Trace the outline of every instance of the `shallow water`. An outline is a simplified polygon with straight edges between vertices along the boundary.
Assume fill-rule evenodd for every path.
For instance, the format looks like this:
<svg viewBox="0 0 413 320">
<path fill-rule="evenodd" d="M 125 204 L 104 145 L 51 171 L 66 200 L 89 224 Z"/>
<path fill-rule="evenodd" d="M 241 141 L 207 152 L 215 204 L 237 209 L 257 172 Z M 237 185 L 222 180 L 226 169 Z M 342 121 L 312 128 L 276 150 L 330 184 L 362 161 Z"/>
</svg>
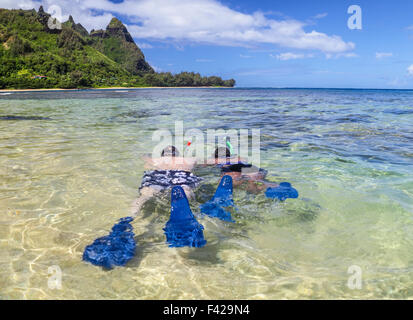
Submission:
<svg viewBox="0 0 413 320">
<path fill-rule="evenodd" d="M 140 89 L 133 90 L 15 93 L 0 96 L 0 299 L 334 299 L 413 298 L 413 91 L 277 89 Z M 226 223 L 200 215 L 198 205 L 212 196 L 219 179 L 216 171 L 204 169 L 199 172 L 206 180 L 191 203 L 194 214 L 204 226 L 207 245 L 203 248 L 168 248 L 162 229 L 169 216 L 169 200 L 167 196 L 150 202 L 145 206 L 141 217 L 132 222 L 138 245 L 135 258 L 125 266 L 108 271 L 82 261 L 83 249 L 97 237 L 105 235 L 119 218 L 129 215 L 131 202 L 136 198 L 143 170 L 142 155 L 153 148 L 152 133 L 158 129 L 173 129 L 175 120 L 184 121 L 184 129 L 261 129 L 261 166 L 269 171 L 268 179 L 275 182 L 289 181 L 300 191 L 300 199 L 279 203 L 237 189 L 234 194 L 238 211 L 234 216 L 237 224 Z M 360 266 L 362 273 L 362 289 L 348 288 L 349 266 Z M 62 289 L 48 287 L 50 266 L 58 266 L 62 272 Z"/>
</svg>

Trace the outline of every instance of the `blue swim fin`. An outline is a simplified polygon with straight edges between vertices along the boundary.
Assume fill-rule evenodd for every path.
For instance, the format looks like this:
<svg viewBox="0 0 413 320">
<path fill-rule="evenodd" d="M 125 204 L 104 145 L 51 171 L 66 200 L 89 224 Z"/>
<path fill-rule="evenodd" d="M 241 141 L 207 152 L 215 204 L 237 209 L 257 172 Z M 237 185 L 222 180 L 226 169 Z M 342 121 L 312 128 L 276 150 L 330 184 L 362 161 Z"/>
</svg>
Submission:
<svg viewBox="0 0 413 320">
<path fill-rule="evenodd" d="M 228 175 L 224 175 L 212 199 L 204 204 L 200 205 L 201 212 L 207 215 L 218 218 L 224 221 L 235 222 L 231 217 L 231 213 L 224 209 L 225 207 L 234 206 L 233 197 L 233 184 L 232 177 Z"/>
<path fill-rule="evenodd" d="M 282 182 L 279 186 L 274 188 L 272 187 L 268 188 L 265 193 L 266 197 L 271 198 L 277 198 L 282 201 L 286 200 L 288 198 L 298 198 L 298 191 L 294 188 L 292 187 L 290 183 L 286 182 Z"/>
<path fill-rule="evenodd" d="M 120 219 L 118 223 L 114 225 L 109 235 L 97 239 L 90 245 L 86 246 L 83 255 L 83 260 L 98 266 L 102 266 L 108 269 L 112 269 L 115 265 L 120 266 L 124 266 L 135 254 L 136 245 L 134 239 L 133 228 L 130 223 L 133 219 L 132 217 L 127 217 Z"/>
<path fill-rule="evenodd" d="M 181 247 L 185 246 L 194 247 L 202 247 L 206 244 L 206 240 L 204 238 L 203 231 L 204 227 L 197 222 L 191 210 L 185 193 L 181 186 L 176 186 L 172 188 L 171 195 L 171 212 L 169 221 L 166 224 L 164 229 L 169 247 Z"/>
</svg>

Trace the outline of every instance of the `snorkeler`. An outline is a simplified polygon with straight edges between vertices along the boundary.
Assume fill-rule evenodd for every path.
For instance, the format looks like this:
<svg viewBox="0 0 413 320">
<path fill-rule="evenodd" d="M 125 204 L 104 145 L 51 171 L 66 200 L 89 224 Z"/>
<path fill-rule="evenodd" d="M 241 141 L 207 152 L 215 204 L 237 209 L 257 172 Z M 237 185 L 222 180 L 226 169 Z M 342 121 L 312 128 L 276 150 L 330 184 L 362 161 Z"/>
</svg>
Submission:
<svg viewBox="0 0 413 320">
<path fill-rule="evenodd" d="M 298 198 L 298 191 L 287 182 L 282 182 L 278 184 L 270 182 L 265 179 L 268 171 L 264 169 L 245 162 L 240 158 L 231 157 L 231 149 L 224 147 L 220 147 L 215 150 L 213 163 L 221 168 L 221 177 L 228 176 L 232 178 L 234 187 L 245 187 L 248 192 L 255 194 L 264 191 L 267 198 L 277 199 L 283 201 L 289 198 Z"/>
<path fill-rule="evenodd" d="M 186 157 L 184 158 L 179 156 L 179 151 L 173 146 L 164 147 L 160 158 L 144 157 L 145 163 L 145 168 L 150 170 L 144 172 L 140 188 L 140 197 L 134 201 L 132 207 L 132 215 L 136 216 L 139 212 L 144 204 L 150 199 L 165 190 L 177 186 L 181 186 L 189 199 L 194 197 L 193 189 L 198 186 L 202 179 L 191 172 L 196 164 L 196 159 Z"/>
<path fill-rule="evenodd" d="M 232 177 L 234 187 L 246 186 L 248 192 L 257 193 L 272 187 L 277 187 L 280 185 L 265 180 L 268 171 L 248 163 L 239 157 L 232 156 L 229 147 L 217 147 L 213 155 L 213 159 L 208 161 L 209 164 L 215 165 L 221 168 L 221 177 L 228 175 Z"/>
<path fill-rule="evenodd" d="M 154 196 L 167 189 L 171 189 L 171 213 L 170 218 L 163 229 L 169 247 L 203 247 L 206 243 L 203 232 L 204 227 L 198 222 L 191 211 L 187 197 L 192 198 L 194 189 L 202 179 L 191 172 L 196 164 L 196 158 L 179 158 L 179 151 L 173 146 L 169 146 L 162 150 L 160 158 L 145 158 L 145 167 L 150 166 L 152 170 L 144 172 L 141 185 L 139 198 L 134 201 L 131 214 L 136 217 L 145 203 Z M 231 164 L 231 150 L 216 148 L 214 155 L 213 164 L 221 167 L 222 179 L 212 199 L 199 206 L 201 213 L 229 222 L 235 222 L 231 216 L 231 212 L 226 208 L 234 206 L 233 194 L 233 185 L 238 186 L 247 183 L 247 189 L 251 192 L 258 192 L 266 188 L 265 196 L 283 201 L 288 198 L 298 198 L 298 192 L 289 183 L 284 182 L 279 185 L 264 181 L 267 171 L 252 165 L 244 163 L 239 157 L 237 163 Z M 125 217 L 113 226 L 109 235 L 98 238 L 84 249 L 82 260 L 110 269 L 115 265 L 124 266 L 135 254 L 136 245 L 132 225 L 133 217 Z"/>
<path fill-rule="evenodd" d="M 145 203 L 153 197 L 168 189 L 171 193 L 171 213 L 170 218 L 163 229 L 170 247 L 203 247 L 206 243 L 203 233 L 204 227 L 198 223 L 191 211 L 188 200 L 194 195 L 192 189 L 196 187 L 202 179 L 191 172 L 196 162 L 195 158 L 181 158 L 177 149 L 173 146 L 167 146 L 161 153 L 160 158 L 145 157 L 145 167 L 153 169 L 144 172 L 140 188 L 140 197 L 133 202 L 131 213 L 132 217 L 126 217 L 121 219 L 112 227 L 112 231 L 108 235 L 98 238 L 91 244 L 86 247 L 83 254 L 83 260 L 110 269 L 116 266 L 124 266 L 135 254 L 136 244 L 131 223 L 138 214 Z"/>
</svg>

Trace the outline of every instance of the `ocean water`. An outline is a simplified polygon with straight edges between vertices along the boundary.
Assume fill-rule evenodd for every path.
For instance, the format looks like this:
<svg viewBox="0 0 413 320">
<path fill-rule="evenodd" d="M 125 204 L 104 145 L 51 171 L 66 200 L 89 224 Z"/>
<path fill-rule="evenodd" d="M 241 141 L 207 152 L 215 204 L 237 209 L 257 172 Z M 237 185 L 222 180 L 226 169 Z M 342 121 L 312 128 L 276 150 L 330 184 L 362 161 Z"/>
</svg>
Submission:
<svg viewBox="0 0 413 320">
<path fill-rule="evenodd" d="M 0 299 L 376 299 L 413 299 L 413 91 L 376 90 L 236 89 L 145 89 L 131 90 L 1 93 L 0 98 Z M 165 195 L 148 203 L 133 224 L 137 242 L 136 256 L 124 267 L 105 270 L 82 261 L 83 249 L 96 238 L 107 234 L 118 219 L 129 215 L 132 201 L 138 196 L 138 188 L 144 170 L 142 156 L 153 148 L 152 133 L 159 129 L 173 129 L 175 121 L 183 121 L 184 129 L 261 129 L 261 166 L 269 171 L 267 179 L 273 182 L 290 181 L 298 190 L 301 197 L 280 203 L 266 199 L 263 194 L 253 195 L 240 188 L 233 192 L 238 211 L 234 214 L 235 224 L 227 223 L 201 215 L 197 206 L 211 197 L 219 181 L 219 172 L 206 168 L 197 173 L 206 179 L 191 202 L 192 211 L 205 228 L 204 235 L 208 242 L 204 248 L 168 248 L 162 229 L 169 217 L 169 196 Z M 52 286 L 56 268 L 61 270 L 61 288 Z M 361 287 L 352 286 L 358 274 Z"/>
</svg>

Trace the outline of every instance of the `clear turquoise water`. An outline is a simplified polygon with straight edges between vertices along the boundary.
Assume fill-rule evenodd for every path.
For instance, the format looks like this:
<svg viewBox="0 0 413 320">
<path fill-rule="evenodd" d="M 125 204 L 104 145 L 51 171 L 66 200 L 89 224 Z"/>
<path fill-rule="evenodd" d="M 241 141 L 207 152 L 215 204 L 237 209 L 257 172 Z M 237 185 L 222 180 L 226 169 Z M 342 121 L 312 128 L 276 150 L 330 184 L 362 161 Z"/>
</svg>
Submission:
<svg viewBox="0 0 413 320">
<path fill-rule="evenodd" d="M 7 299 L 332 299 L 413 298 L 413 91 L 278 89 L 140 89 L 135 90 L 49 92 L 0 94 L 0 298 Z M 236 224 L 229 224 L 199 215 L 198 205 L 211 196 L 219 180 L 217 171 L 204 169 L 197 172 L 206 179 L 191 205 L 200 222 L 204 225 L 207 245 L 200 249 L 167 247 L 162 229 L 169 216 L 168 195 L 145 205 L 143 215 L 133 223 L 138 244 L 136 256 L 126 267 L 106 271 L 81 261 L 83 248 L 97 237 L 106 235 L 117 219 L 129 215 L 131 202 L 136 198 L 143 170 L 142 155 L 153 148 L 152 133 L 158 129 L 173 129 L 175 120 L 184 121 L 184 129 L 261 129 L 261 166 L 269 171 L 268 179 L 275 182 L 289 181 L 299 190 L 301 198 L 280 203 L 271 202 L 262 195 L 251 195 L 236 189 L 234 196 L 239 211 L 235 214 Z M 362 289 L 350 289 L 347 284 L 349 278 L 348 269 L 353 264 L 362 269 Z M 58 266 L 62 271 L 62 289 L 48 288 L 49 266 Z"/>
</svg>

